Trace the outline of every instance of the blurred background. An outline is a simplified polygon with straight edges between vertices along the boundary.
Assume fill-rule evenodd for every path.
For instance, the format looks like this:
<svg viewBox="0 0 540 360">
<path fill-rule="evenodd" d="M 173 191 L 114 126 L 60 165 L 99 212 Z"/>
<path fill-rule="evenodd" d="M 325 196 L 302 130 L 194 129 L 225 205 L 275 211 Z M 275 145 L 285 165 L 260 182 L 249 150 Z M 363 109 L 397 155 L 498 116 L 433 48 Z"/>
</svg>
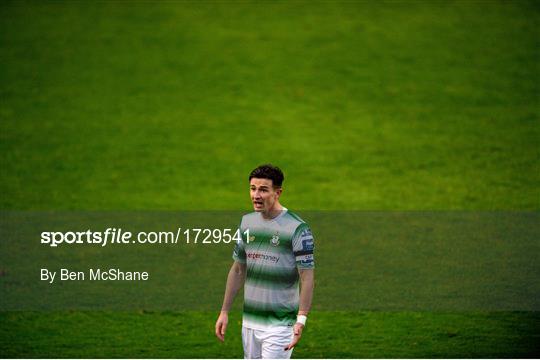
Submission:
<svg viewBox="0 0 540 360">
<path fill-rule="evenodd" d="M 166 2 L 126 1 L 3 1 L 0 5 L 0 209 L 4 211 L 102 210 L 250 210 L 246 176 L 258 164 L 271 162 L 283 168 L 286 177 L 282 202 L 292 210 L 392 210 L 537 211 L 540 205 L 539 114 L 540 7 L 536 1 L 420 1 L 358 2 L 242 1 Z M 537 312 L 318 312 L 293 357 L 514 357 L 537 355 L 540 317 Z M 241 357 L 239 313 L 235 313 L 225 346 L 217 343 L 212 334 L 216 314 L 204 312 L 141 312 L 2 312 L 0 351 L 6 357 Z"/>
</svg>

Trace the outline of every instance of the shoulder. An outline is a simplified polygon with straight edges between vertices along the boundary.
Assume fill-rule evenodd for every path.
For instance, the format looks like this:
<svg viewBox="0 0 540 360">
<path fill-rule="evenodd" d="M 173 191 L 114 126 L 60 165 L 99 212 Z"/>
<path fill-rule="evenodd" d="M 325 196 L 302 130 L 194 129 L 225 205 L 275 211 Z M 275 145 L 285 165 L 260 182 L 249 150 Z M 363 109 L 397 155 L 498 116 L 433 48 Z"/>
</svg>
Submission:
<svg viewBox="0 0 540 360">
<path fill-rule="evenodd" d="M 256 212 L 250 212 L 252 213 L 245 214 L 242 216 L 241 225 L 242 227 L 246 227 L 247 226 L 252 225 L 257 222 L 259 218 L 259 214 Z"/>
<path fill-rule="evenodd" d="M 247 220 L 257 218 L 259 216 L 257 212 L 251 212 L 246 214 L 245 213 L 242 217 L 242 220 L 246 219 Z"/>
<path fill-rule="evenodd" d="M 284 216 L 289 218 L 289 222 L 290 221 L 296 222 L 298 225 L 305 224 L 307 223 L 299 216 L 294 212 L 289 210 L 288 209 L 286 213 Z"/>
<path fill-rule="evenodd" d="M 303 231 L 304 229 L 308 228 L 308 224 L 299 216 L 294 212 L 289 210 L 287 210 L 287 211 L 284 215 L 282 221 L 284 226 L 290 229 L 291 233 L 295 233 L 299 231 Z"/>
</svg>

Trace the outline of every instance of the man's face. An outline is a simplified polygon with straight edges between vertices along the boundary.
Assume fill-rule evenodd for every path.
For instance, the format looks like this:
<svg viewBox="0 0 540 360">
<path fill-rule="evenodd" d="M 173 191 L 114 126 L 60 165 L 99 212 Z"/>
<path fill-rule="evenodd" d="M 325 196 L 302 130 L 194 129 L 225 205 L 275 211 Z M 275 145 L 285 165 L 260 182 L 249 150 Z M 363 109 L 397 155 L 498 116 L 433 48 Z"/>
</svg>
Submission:
<svg viewBox="0 0 540 360">
<path fill-rule="evenodd" d="M 282 191 L 282 188 L 274 188 L 273 181 L 269 179 L 259 178 L 252 178 L 250 181 L 250 195 L 255 211 L 260 212 L 268 212 L 272 210 Z"/>
</svg>

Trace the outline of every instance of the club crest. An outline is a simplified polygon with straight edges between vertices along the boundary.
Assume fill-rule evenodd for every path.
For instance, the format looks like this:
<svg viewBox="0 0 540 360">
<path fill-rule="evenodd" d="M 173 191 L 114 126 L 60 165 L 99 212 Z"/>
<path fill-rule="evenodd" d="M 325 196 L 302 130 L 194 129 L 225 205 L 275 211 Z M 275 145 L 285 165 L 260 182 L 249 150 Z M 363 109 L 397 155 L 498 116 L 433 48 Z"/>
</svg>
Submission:
<svg viewBox="0 0 540 360">
<path fill-rule="evenodd" d="M 272 245 L 274 246 L 278 246 L 279 244 L 279 236 L 277 232 L 276 234 L 272 236 L 271 240 L 270 240 Z"/>
</svg>

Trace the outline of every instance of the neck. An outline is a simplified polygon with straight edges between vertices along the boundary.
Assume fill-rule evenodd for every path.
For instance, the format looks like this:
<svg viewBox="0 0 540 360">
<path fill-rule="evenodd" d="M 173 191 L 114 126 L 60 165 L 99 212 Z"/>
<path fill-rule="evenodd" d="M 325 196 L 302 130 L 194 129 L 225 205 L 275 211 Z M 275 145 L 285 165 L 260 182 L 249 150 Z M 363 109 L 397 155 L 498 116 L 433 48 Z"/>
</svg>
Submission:
<svg viewBox="0 0 540 360">
<path fill-rule="evenodd" d="M 262 214 L 263 218 L 268 219 L 272 219 L 278 216 L 283 210 L 284 209 L 282 205 L 277 202 L 275 203 L 273 207 L 266 212 L 262 212 Z"/>
</svg>

